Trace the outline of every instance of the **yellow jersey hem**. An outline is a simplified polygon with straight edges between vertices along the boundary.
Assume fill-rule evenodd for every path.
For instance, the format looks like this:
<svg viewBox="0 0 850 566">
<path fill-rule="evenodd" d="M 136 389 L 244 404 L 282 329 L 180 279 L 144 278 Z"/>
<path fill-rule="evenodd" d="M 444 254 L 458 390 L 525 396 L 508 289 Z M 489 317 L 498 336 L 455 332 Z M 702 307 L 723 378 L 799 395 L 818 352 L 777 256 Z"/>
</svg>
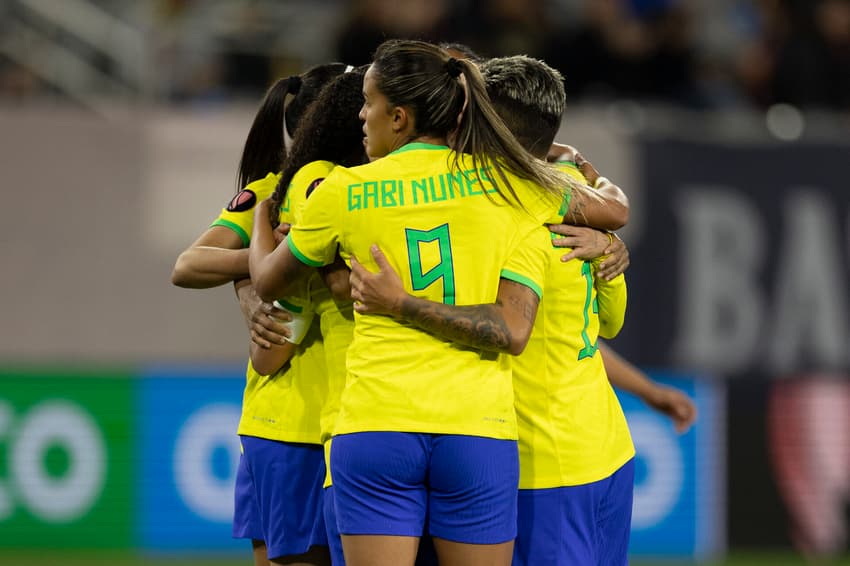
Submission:
<svg viewBox="0 0 850 566">
<path fill-rule="evenodd" d="M 564 474 L 559 477 L 550 476 L 534 478 L 530 481 L 523 478 L 523 470 L 521 464 L 520 473 L 519 489 L 523 490 L 528 489 L 547 489 L 563 487 L 571 487 L 589 484 L 608 478 L 635 456 L 635 451 L 632 446 L 631 450 L 611 462 L 613 463 L 601 470 L 575 476 Z"/>
</svg>

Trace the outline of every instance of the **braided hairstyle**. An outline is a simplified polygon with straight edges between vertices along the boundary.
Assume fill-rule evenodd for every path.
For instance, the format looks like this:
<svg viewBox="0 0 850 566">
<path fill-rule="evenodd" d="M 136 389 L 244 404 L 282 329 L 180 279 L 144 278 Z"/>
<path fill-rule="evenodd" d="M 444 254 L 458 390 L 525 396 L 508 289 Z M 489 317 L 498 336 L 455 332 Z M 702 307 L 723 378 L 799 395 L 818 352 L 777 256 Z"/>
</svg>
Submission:
<svg viewBox="0 0 850 566">
<path fill-rule="evenodd" d="M 279 222 L 279 210 L 292 179 L 301 167 L 315 161 L 323 160 L 347 167 L 359 165 L 368 162 L 363 144 L 362 122 L 359 118 L 359 112 L 364 102 L 362 91 L 363 77 L 368 66 L 364 66 L 337 77 L 327 84 L 307 109 L 295 134 L 291 150 L 283 167 L 281 179 L 272 196 L 270 211 L 272 225 L 277 226 Z"/>
<path fill-rule="evenodd" d="M 313 67 L 302 74 L 279 79 L 268 90 L 257 112 L 245 142 L 239 164 L 237 176 L 237 191 L 254 181 L 264 178 L 268 173 L 280 171 L 287 154 L 285 143 L 284 127 L 291 133 L 295 132 L 307 106 L 313 101 L 322 87 L 329 81 L 345 71 L 347 65 L 340 63 L 330 63 Z M 290 103 L 285 104 L 289 95 L 293 95 Z"/>
</svg>

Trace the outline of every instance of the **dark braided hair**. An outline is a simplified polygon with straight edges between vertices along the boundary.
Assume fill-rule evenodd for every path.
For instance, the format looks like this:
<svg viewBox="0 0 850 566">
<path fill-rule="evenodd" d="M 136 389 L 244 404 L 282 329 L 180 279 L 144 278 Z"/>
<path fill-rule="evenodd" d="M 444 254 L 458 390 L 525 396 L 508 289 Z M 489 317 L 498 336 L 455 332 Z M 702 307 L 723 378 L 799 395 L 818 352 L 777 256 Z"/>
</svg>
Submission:
<svg viewBox="0 0 850 566">
<path fill-rule="evenodd" d="M 280 79 L 269 88 L 257 112 L 245 142 L 239 164 L 237 176 L 237 191 L 251 183 L 263 178 L 269 173 L 280 171 L 286 156 L 283 128 L 284 123 L 291 134 L 297 130 L 297 126 L 306 108 L 315 98 L 320 90 L 328 81 L 344 72 L 347 65 L 340 63 L 330 63 L 313 67 L 302 74 Z M 291 101 L 286 105 L 288 95 L 292 95 Z"/>
<path fill-rule="evenodd" d="M 363 141 L 362 122 L 359 117 L 359 112 L 364 102 L 362 91 L 363 77 L 368 66 L 364 66 L 337 77 L 325 86 L 307 110 L 295 134 L 292 147 L 282 171 L 281 179 L 272 197 L 272 206 L 270 210 L 272 226 L 277 226 L 279 222 L 279 210 L 292 179 L 299 169 L 311 162 L 323 160 L 347 167 L 359 165 L 367 162 Z"/>
</svg>

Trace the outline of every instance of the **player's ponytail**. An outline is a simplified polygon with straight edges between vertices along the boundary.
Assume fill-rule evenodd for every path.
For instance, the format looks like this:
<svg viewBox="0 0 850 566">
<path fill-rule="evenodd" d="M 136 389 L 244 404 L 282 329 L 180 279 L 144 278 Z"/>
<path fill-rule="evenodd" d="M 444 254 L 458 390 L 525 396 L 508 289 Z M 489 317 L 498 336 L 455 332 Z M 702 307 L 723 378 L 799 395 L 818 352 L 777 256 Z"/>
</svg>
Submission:
<svg viewBox="0 0 850 566">
<path fill-rule="evenodd" d="M 281 171 L 287 155 L 286 138 L 293 136 L 306 109 L 327 82 L 344 72 L 347 66 L 341 63 L 330 63 L 313 67 L 302 74 L 279 79 L 269 88 L 259 108 L 246 140 L 240 160 L 237 177 L 237 190 L 244 188 L 247 184 L 265 177 L 268 173 Z"/>
<path fill-rule="evenodd" d="M 269 88 L 258 110 L 250 129 L 244 145 L 238 168 L 237 183 L 237 190 L 240 190 L 250 183 L 263 178 L 269 173 L 278 171 L 283 158 L 284 151 L 284 136 L 282 126 L 284 122 L 285 104 L 286 98 L 292 87 L 293 78 L 289 77 L 277 81 Z"/>
<path fill-rule="evenodd" d="M 470 154 L 476 171 L 489 166 L 493 172 L 489 177 L 496 190 L 509 202 L 518 203 L 518 198 L 506 175 L 506 171 L 535 183 L 556 195 L 561 195 L 565 189 L 577 185 L 568 176 L 557 171 L 528 153 L 513 136 L 490 103 L 482 75 L 471 61 L 451 57 L 444 49 L 426 42 L 407 40 L 389 40 L 377 48 L 373 64 L 377 87 L 387 98 L 391 105 L 409 107 L 415 116 L 416 136 L 432 136 L 450 139 L 457 158 L 460 153 Z"/>
<path fill-rule="evenodd" d="M 287 105 L 283 123 L 285 135 L 290 141 L 294 139 L 302 119 L 311 103 L 317 98 L 322 88 L 336 77 L 343 74 L 349 66 L 345 64 L 335 62 L 315 66 L 307 70 L 299 76 L 291 77 L 290 88 L 291 99 Z M 284 162 L 280 161 L 278 171 L 283 170 Z M 284 151 L 288 151 L 291 144 Z"/>
</svg>

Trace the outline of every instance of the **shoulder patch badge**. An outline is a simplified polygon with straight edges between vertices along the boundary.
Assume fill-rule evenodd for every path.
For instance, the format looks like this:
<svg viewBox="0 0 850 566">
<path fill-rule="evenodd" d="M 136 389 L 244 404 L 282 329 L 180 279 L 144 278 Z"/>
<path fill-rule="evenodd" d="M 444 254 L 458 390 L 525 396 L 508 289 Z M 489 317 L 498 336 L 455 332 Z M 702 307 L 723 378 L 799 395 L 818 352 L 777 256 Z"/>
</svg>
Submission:
<svg viewBox="0 0 850 566">
<path fill-rule="evenodd" d="M 243 189 L 236 194 L 227 205 L 226 210 L 230 212 L 243 212 L 249 210 L 254 207 L 257 201 L 256 193 L 249 189 Z"/>
<path fill-rule="evenodd" d="M 306 190 L 306 197 L 309 197 L 311 194 L 320 183 L 325 180 L 323 179 L 325 178 L 317 178 L 310 184 Z"/>
</svg>

